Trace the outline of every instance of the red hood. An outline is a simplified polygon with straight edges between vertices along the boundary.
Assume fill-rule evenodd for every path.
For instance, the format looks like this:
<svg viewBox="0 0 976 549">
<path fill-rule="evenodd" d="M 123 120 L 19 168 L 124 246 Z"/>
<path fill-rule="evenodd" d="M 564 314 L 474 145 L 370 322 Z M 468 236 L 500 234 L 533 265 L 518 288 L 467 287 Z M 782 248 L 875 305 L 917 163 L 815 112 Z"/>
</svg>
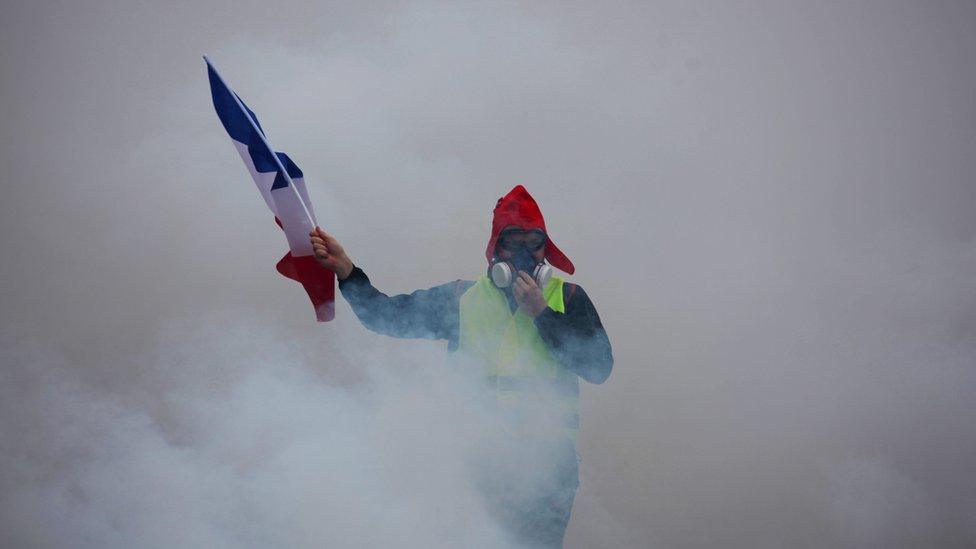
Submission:
<svg viewBox="0 0 976 549">
<path fill-rule="evenodd" d="M 568 258 L 556 245 L 550 234 L 546 231 L 545 222 L 540 209 L 534 199 L 522 185 L 517 185 L 507 194 L 498 200 L 494 209 L 491 234 L 486 251 L 486 257 L 489 263 L 492 261 L 498 237 L 503 228 L 513 225 L 525 230 L 540 229 L 546 232 L 547 238 L 545 257 L 549 264 L 569 274 L 573 274 L 575 270 L 573 263 Z"/>
</svg>

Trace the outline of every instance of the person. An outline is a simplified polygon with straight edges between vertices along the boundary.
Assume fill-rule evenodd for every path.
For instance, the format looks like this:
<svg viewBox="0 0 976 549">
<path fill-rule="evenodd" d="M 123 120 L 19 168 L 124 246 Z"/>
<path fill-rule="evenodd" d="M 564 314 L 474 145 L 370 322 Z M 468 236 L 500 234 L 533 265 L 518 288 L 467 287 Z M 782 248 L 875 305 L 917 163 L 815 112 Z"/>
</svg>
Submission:
<svg viewBox="0 0 976 549">
<path fill-rule="evenodd" d="M 393 337 L 447 340 L 449 353 L 480 372 L 505 422 L 513 427 L 508 463 L 535 464 L 530 475 L 517 474 L 510 468 L 486 466 L 481 485 L 494 515 L 513 532 L 518 545 L 536 547 L 561 547 L 579 482 L 579 457 L 575 449 L 579 426 L 579 379 L 599 385 L 609 377 L 613 364 L 611 345 L 593 304 L 584 289 L 553 274 L 553 267 L 572 275 L 576 268 L 548 234 L 540 208 L 522 184 L 517 186 L 496 202 L 486 254 L 488 269 L 476 280 L 458 280 L 408 294 L 388 296 L 374 287 L 362 268 L 355 266 L 338 240 L 318 227 L 309 234 L 317 262 L 336 273 L 342 294 L 366 329 Z"/>
</svg>

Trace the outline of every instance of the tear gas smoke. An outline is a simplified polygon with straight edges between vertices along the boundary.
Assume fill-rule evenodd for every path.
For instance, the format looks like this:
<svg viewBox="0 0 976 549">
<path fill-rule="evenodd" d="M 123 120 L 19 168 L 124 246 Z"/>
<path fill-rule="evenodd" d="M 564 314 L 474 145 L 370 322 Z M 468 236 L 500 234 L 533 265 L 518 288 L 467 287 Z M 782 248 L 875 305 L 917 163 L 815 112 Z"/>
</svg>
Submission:
<svg viewBox="0 0 976 549">
<path fill-rule="evenodd" d="M 199 54 L 210 53 L 262 118 L 274 143 L 303 166 L 318 215 L 382 291 L 400 293 L 482 273 L 491 207 L 506 190 L 521 182 L 538 198 L 551 232 L 579 269 L 573 277 L 591 296 L 614 347 L 615 371 L 606 385 L 581 387 L 581 483 L 566 539 L 568 548 L 613 547 L 971 547 L 976 545 L 976 290 L 976 184 L 976 2 L 742 2 L 330 4 L 286 1 L 270 13 L 265 3 L 7 2 L 0 18 L 0 144 L 0 304 L 0 546 L 320 546 L 449 545 L 460 536 L 491 546 L 504 539 L 477 499 L 470 455 L 492 455 L 457 378 L 446 376 L 442 343 L 391 340 L 364 332 L 341 297 L 334 324 L 314 326 L 302 291 L 272 271 L 285 246 L 214 116 Z"/>
<path fill-rule="evenodd" d="M 73 364 L 40 348 L 4 342 L 0 389 L 5 462 L 0 482 L 0 528 L 10 546 L 134 547 L 221 546 L 362 547 L 511 546 L 504 531 L 495 524 L 475 483 L 485 462 L 504 462 L 504 478 L 533 478 L 533 467 L 549 457 L 535 454 L 535 461 L 512 462 L 490 413 L 475 404 L 485 399 L 477 383 L 447 366 L 442 352 L 411 355 L 348 351 L 363 346 L 352 331 L 337 326 L 331 336 L 344 341 L 343 350 L 318 356 L 312 364 L 293 351 L 298 342 L 255 318 L 245 323 L 235 315 L 209 315 L 169 326 L 159 335 L 138 383 L 121 396 L 90 385 L 72 371 Z M 327 368 L 341 368 L 347 360 L 356 366 L 358 379 L 337 382 L 325 375 Z"/>
</svg>

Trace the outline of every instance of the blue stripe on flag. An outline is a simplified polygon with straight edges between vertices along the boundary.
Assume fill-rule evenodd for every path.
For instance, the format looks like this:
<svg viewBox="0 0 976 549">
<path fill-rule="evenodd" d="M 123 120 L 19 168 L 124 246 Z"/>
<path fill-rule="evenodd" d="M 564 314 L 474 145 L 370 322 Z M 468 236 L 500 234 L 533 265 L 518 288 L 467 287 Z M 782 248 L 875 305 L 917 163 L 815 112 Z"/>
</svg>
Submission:
<svg viewBox="0 0 976 549">
<path fill-rule="evenodd" d="M 266 136 L 266 135 L 255 113 L 250 109 L 239 95 L 235 93 L 234 94 L 243 106 L 257 126 L 262 135 Z"/>
<path fill-rule="evenodd" d="M 208 63 L 208 74 L 214 106 L 219 119 L 232 139 L 250 146 L 261 144 L 261 140 L 243 112 L 239 108 L 232 93 L 221 81 L 212 67 Z M 248 108 L 248 113 L 253 116 L 256 124 L 258 119 Z"/>
<path fill-rule="evenodd" d="M 255 168 L 259 173 L 276 172 L 276 176 L 271 190 L 287 187 L 287 182 L 278 170 L 269 150 L 236 102 L 235 97 L 251 117 L 261 134 L 265 135 L 256 115 L 237 94 L 228 89 L 217 75 L 212 67 L 208 62 L 208 74 L 214 106 L 219 119 L 232 139 L 246 145 Z M 303 173 L 285 153 L 277 152 L 278 157 L 292 179 L 303 177 Z"/>
<path fill-rule="evenodd" d="M 287 154 L 280 152 L 276 152 L 276 154 L 292 180 L 304 177 L 303 173 Z M 273 190 L 280 188 L 287 187 L 287 182 L 279 171 L 271 188 Z"/>
</svg>

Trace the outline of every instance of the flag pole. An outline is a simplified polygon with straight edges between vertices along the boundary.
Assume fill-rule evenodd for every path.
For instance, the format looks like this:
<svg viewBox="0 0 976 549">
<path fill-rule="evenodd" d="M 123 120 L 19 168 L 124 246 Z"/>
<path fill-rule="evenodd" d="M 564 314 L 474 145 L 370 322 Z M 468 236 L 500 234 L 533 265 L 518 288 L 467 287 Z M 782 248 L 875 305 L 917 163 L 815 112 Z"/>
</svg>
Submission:
<svg viewBox="0 0 976 549">
<path fill-rule="evenodd" d="M 292 190 L 300 204 L 311 226 L 315 228 L 317 225 L 303 199 L 292 181 L 290 176 L 275 152 L 268 142 L 263 133 L 254 120 L 237 95 L 222 77 L 207 55 L 203 55 L 203 58 L 223 85 L 229 91 L 238 107 L 248 120 L 252 128 L 269 151 L 280 172 Z"/>
</svg>

